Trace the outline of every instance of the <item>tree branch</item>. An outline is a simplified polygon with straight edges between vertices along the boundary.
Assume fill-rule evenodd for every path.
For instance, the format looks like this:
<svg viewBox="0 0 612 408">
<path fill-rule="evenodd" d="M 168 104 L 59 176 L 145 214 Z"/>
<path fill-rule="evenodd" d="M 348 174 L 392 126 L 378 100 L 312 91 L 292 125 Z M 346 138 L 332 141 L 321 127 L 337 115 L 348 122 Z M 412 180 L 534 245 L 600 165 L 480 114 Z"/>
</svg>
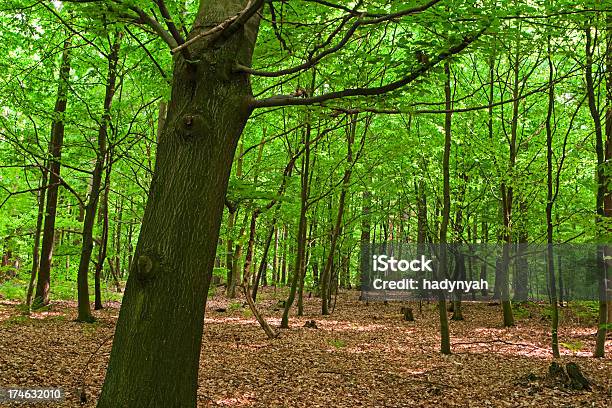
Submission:
<svg viewBox="0 0 612 408">
<path fill-rule="evenodd" d="M 167 30 L 162 27 L 160 23 L 137 6 L 129 6 L 129 9 L 137 13 L 142 23 L 149 25 L 172 49 L 176 48 L 178 45 L 177 41 Z"/>
<path fill-rule="evenodd" d="M 359 27 L 366 25 L 378 24 L 387 21 L 411 15 L 420 13 L 437 4 L 440 0 L 433 0 L 423 5 L 395 13 L 384 15 L 379 15 L 375 18 L 363 19 L 367 14 L 363 13 L 359 15 L 360 18 L 352 24 L 343 37 L 335 46 L 322 52 L 314 57 L 310 56 L 307 61 L 297 66 L 277 71 L 263 71 L 237 64 L 235 68 L 235 72 L 242 72 L 257 76 L 270 77 L 276 77 L 290 74 L 309 69 L 327 56 L 337 52 L 347 44 Z M 349 14 L 342 22 L 339 26 L 330 36 L 326 42 L 327 44 L 334 37 L 349 19 L 355 16 L 356 10 L 351 10 Z"/>
<path fill-rule="evenodd" d="M 263 5 L 265 0 L 249 0 L 246 7 L 243 10 L 214 27 L 206 31 L 200 33 L 189 39 L 183 43 L 174 47 L 171 52 L 174 54 L 184 49 L 195 42 L 205 37 L 211 37 L 215 40 L 220 39 L 226 39 L 241 28 Z"/>
<path fill-rule="evenodd" d="M 155 0 L 155 1 L 162 16 L 165 19 L 168 29 L 172 36 L 179 45 L 185 42 L 173 21 L 171 16 L 165 4 L 164 0 Z"/>
<path fill-rule="evenodd" d="M 151 53 L 146 47 L 144 43 L 143 43 L 126 27 L 125 29 L 128 34 L 134 39 L 145 52 L 149 58 L 153 63 L 156 67 L 162 76 L 167 82 L 168 80 L 168 76 L 158 62 Z"/>
<path fill-rule="evenodd" d="M 221 39 L 226 39 L 228 38 L 244 26 L 250 18 L 258 12 L 262 7 L 265 1 L 266 0 L 249 0 L 245 9 L 238 14 L 237 17 L 226 29 L 222 30 L 218 37 Z"/>
<path fill-rule="evenodd" d="M 313 97 L 302 98 L 289 95 L 279 95 L 260 100 L 252 100 L 251 107 L 256 108 L 297 105 L 310 105 L 324 102 L 329 100 L 355 96 L 374 96 L 384 94 L 398 89 L 414 81 L 434 66 L 452 56 L 461 52 L 484 33 L 488 26 L 471 36 L 466 36 L 461 43 L 438 55 L 429 62 L 420 66 L 418 69 L 401 79 L 382 86 L 369 88 L 351 88 L 340 91 L 328 93 Z"/>
</svg>

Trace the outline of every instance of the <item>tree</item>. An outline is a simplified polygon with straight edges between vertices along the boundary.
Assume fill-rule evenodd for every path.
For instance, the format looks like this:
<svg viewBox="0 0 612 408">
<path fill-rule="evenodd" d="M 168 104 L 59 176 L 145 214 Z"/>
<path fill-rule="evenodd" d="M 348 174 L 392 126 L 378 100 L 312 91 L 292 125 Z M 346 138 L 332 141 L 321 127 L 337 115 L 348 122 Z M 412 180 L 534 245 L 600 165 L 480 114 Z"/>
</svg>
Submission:
<svg viewBox="0 0 612 408">
<path fill-rule="evenodd" d="M 46 205 L 44 221 L 40 263 L 33 307 L 37 308 L 48 304 L 49 300 L 50 276 L 55 236 L 55 225 L 59 188 L 61 181 L 60 175 L 62 150 L 64 135 L 64 115 L 66 111 L 68 94 L 68 84 L 70 72 L 70 62 L 71 42 L 68 38 L 64 43 L 61 63 L 59 73 L 57 97 L 54 112 L 54 117 L 52 125 L 51 138 L 49 144 L 49 159 L 48 182 L 46 194 Z"/>
<path fill-rule="evenodd" d="M 78 274 L 78 321 L 89 322 L 94 321 L 90 308 L 89 299 L 88 276 L 93 246 L 93 229 L 100 195 L 104 189 L 106 200 L 108 196 L 106 186 L 102 190 L 102 181 L 105 163 L 107 163 L 107 154 L 108 127 L 111 119 L 111 107 L 116 89 L 117 71 L 119 56 L 121 33 L 117 33 L 108 56 L 108 65 L 106 89 L 103 105 L 103 114 L 98 131 L 96 158 L 91 180 L 91 191 L 85 212 L 82 235 L 82 246 Z M 96 307 L 98 308 L 100 300 L 98 265 L 96 267 Z M 98 260 L 99 267 L 105 261 Z M 105 214 L 106 221 L 109 218 Z"/>
</svg>

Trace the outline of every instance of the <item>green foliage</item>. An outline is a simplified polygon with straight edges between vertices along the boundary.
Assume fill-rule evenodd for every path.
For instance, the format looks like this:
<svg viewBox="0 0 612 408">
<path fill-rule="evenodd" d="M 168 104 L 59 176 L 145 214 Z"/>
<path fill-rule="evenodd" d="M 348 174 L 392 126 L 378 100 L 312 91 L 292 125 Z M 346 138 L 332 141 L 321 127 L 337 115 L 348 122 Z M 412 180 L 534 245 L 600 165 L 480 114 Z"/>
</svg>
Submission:
<svg viewBox="0 0 612 408">
<path fill-rule="evenodd" d="M 345 341 L 341 339 L 331 339 L 333 340 L 329 340 L 329 344 L 338 349 L 346 347 L 347 344 L 346 341 Z"/>
<path fill-rule="evenodd" d="M 530 310 L 525 306 L 520 304 L 521 303 L 513 303 L 512 306 L 515 319 L 516 318 L 520 319 L 524 319 L 531 318 L 532 314 Z"/>
<path fill-rule="evenodd" d="M 597 320 L 599 312 L 599 303 L 595 301 L 583 301 L 579 302 L 570 302 L 570 308 L 575 315 L 579 318 L 584 319 L 588 321 L 593 321 Z"/>
<path fill-rule="evenodd" d="M 568 342 L 562 342 L 558 344 L 562 346 L 565 348 L 574 352 L 577 352 L 583 349 L 584 345 L 583 342 L 579 341 L 572 341 Z"/>
</svg>

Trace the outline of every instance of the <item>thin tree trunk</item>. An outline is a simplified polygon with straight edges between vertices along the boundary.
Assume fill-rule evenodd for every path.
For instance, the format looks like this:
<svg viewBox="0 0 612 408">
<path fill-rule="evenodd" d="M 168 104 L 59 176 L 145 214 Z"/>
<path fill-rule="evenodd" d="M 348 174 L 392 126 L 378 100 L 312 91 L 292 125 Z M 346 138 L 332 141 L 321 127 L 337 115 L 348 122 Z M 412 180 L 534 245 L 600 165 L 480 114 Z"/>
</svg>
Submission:
<svg viewBox="0 0 612 408">
<path fill-rule="evenodd" d="M 112 162 L 110 156 L 109 157 L 106 175 L 104 192 L 100 206 L 99 216 L 101 214 L 102 228 L 102 234 L 98 254 L 98 258 L 95 267 L 95 293 L 94 310 L 100 310 L 103 308 L 101 291 L 101 276 L 106 258 L 107 254 L 109 222 L 108 217 L 108 200 L 110 189 L 110 178 L 112 166 Z"/>
<path fill-rule="evenodd" d="M 26 302 L 27 307 L 30 308 L 32 303 L 33 289 L 39 266 L 39 260 L 40 240 L 44 215 L 46 191 L 48 176 L 48 172 L 46 168 L 42 168 L 41 171 L 41 180 L 40 184 L 41 190 L 39 190 L 37 194 L 38 202 L 38 208 L 37 221 L 34 236 L 34 243 L 32 257 L 32 266 L 30 278 L 27 291 Z"/>
<path fill-rule="evenodd" d="M 546 119 L 547 153 L 547 198 L 546 213 L 547 235 L 547 266 L 549 278 L 549 286 L 552 311 L 551 324 L 551 341 L 553 357 L 560 358 L 558 339 L 558 327 L 559 319 L 554 261 L 553 246 L 553 229 L 552 214 L 554 202 L 553 181 L 553 157 L 554 153 L 552 144 L 553 140 L 553 133 L 551 125 L 554 106 L 554 87 L 553 83 L 554 77 L 554 66 L 551 58 L 550 37 L 548 39 L 548 50 L 549 80 L 548 107 Z"/>
<path fill-rule="evenodd" d="M 305 154 L 302 160 L 301 185 L 301 191 L 300 214 L 298 226 L 297 241 L 297 252 L 295 265 L 295 270 L 292 277 L 290 291 L 284 308 L 280 328 L 289 328 L 288 320 L 290 310 L 294 302 L 300 279 L 303 279 L 305 255 L 308 202 L 308 187 L 310 164 L 310 142 L 311 128 L 308 121 L 306 127 L 304 134 Z"/>
<path fill-rule="evenodd" d="M 612 26 L 611 17 L 607 16 L 608 28 L 607 26 L 606 47 L 608 51 L 606 62 L 606 101 L 608 105 L 605 118 L 606 122 L 605 132 L 608 143 L 604 148 L 602 125 L 596 98 L 592 66 L 593 62 L 593 55 L 596 45 L 592 43 L 591 26 L 586 27 L 586 60 L 585 71 L 586 87 L 589 110 L 594 123 L 595 135 L 595 147 L 597 158 L 597 167 L 596 172 L 598 186 L 596 200 L 596 224 L 601 224 L 606 216 L 612 216 L 612 211 L 606 212 L 605 198 L 607 191 L 606 177 L 604 167 L 607 155 L 612 159 L 612 154 L 608 154 L 612 143 L 612 109 L 610 105 L 612 101 L 612 58 L 609 54 L 612 47 Z M 606 297 L 606 273 L 608 264 L 605 259 L 608 250 L 605 246 L 600 249 L 599 260 L 601 273 L 600 282 L 600 294 L 598 328 L 594 353 L 594 357 L 604 357 L 608 317 Z"/>
<path fill-rule="evenodd" d="M 64 43 L 62 58 L 59 75 L 57 98 L 54 111 L 54 117 L 49 145 L 49 151 L 50 157 L 48 162 L 49 180 L 46 196 L 46 202 L 40 263 L 33 307 L 36 308 L 49 304 L 50 274 L 55 237 L 55 224 L 60 181 L 61 157 L 64 134 L 64 115 L 67 107 L 68 85 L 70 70 L 70 60 L 71 42 L 68 38 Z"/>
<path fill-rule="evenodd" d="M 272 272 L 272 285 L 276 288 L 279 278 L 279 273 L 278 253 L 279 248 L 278 235 L 278 229 L 277 225 L 274 228 L 274 247 L 273 251 Z"/>
<path fill-rule="evenodd" d="M 288 229 L 285 224 L 283 227 L 283 243 L 282 258 L 281 273 L 281 277 L 280 281 L 283 286 L 286 285 L 287 279 L 287 268 L 288 246 Z"/>
<path fill-rule="evenodd" d="M 101 191 L 102 180 L 107 154 L 108 127 L 110 122 L 112 101 L 116 90 L 117 67 L 120 47 L 120 34 L 117 34 L 112 50 L 108 57 L 108 67 L 106 88 L 103 106 L 103 115 L 98 132 L 96 158 L 90 184 L 91 188 L 88 202 L 86 206 L 82 234 L 82 247 L 77 277 L 78 297 L 78 314 L 77 321 L 84 322 L 93 322 L 89 300 L 88 276 L 93 248 L 93 232 L 98 204 Z M 97 302 L 99 300 L 99 276 L 96 269 L 96 285 L 95 293 Z"/>
<path fill-rule="evenodd" d="M 452 122 L 452 118 L 451 107 L 452 109 L 450 80 L 451 75 L 450 66 L 450 62 L 445 62 L 444 67 L 446 76 L 445 83 L 445 106 L 447 111 L 445 115 L 445 137 L 443 161 L 443 202 L 442 219 L 440 229 L 440 257 L 439 270 L 436 271 L 436 279 L 441 280 L 442 277 L 448 273 L 447 232 L 450 219 L 450 157 L 452 132 L 451 128 Z M 449 329 L 445 295 L 442 291 L 438 291 L 438 307 L 440 323 L 441 345 L 441 352 L 444 354 L 451 354 Z"/>
<path fill-rule="evenodd" d="M 325 265 L 321 277 L 321 285 L 322 315 L 329 315 L 329 301 L 331 297 L 332 271 L 332 267 L 339 237 L 345 209 L 345 203 L 351 177 L 354 161 L 352 146 L 355 139 L 357 124 L 357 113 L 351 117 L 350 127 L 347 133 L 347 166 L 343 177 L 337 213 L 335 220 L 335 224 L 331 232 L 330 245 Z M 363 148 L 368 127 L 365 127 L 361 142 L 361 147 Z"/>
<path fill-rule="evenodd" d="M 259 283 L 262 279 L 267 273 L 267 260 L 269 251 L 274 233 L 276 226 L 276 221 L 277 219 L 275 215 L 272 221 L 264 246 L 264 251 L 260 263 L 256 279 L 253 287 L 252 296 L 253 301 L 256 302 L 257 295 Z M 264 287 L 267 281 L 267 279 L 264 283 Z"/>
<path fill-rule="evenodd" d="M 251 295 L 249 285 L 249 281 L 251 273 L 251 266 L 253 262 L 253 257 L 256 228 L 256 221 L 261 211 L 257 210 L 252 213 L 250 224 L 250 230 L 244 267 L 242 285 L 243 292 L 251 311 L 257 320 L 269 339 L 277 338 L 278 334 L 270 326 L 257 308 L 254 299 Z"/>
<path fill-rule="evenodd" d="M 514 326 L 514 317 L 510 299 L 509 286 L 509 277 L 510 247 L 512 244 L 512 212 L 514 196 L 514 189 L 512 185 L 512 179 L 515 168 L 517 151 L 517 134 L 518 126 L 520 86 L 519 81 L 520 65 L 520 40 L 517 36 L 517 41 L 516 52 L 513 64 L 514 81 L 513 84 L 513 111 L 511 123 L 511 133 L 509 141 L 509 152 L 508 173 L 510 178 L 509 182 L 503 181 L 501 186 L 502 202 L 503 234 L 502 232 L 504 248 L 499 272 L 500 282 L 498 294 L 501 300 L 504 327 Z"/>
</svg>

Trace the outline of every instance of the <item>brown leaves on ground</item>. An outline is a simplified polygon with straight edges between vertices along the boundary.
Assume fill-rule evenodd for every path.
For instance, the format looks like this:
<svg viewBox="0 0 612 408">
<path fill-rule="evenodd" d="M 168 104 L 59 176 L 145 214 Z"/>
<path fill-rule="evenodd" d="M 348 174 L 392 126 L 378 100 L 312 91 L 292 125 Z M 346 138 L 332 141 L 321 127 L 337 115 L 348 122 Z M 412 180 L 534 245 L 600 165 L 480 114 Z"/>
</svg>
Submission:
<svg viewBox="0 0 612 408">
<path fill-rule="evenodd" d="M 500 308 L 480 303 L 464 303 L 464 321 L 450 322 L 454 355 L 446 356 L 439 354 L 438 319 L 435 305 L 424 303 L 422 315 L 414 304 L 415 322 L 403 322 L 399 304 L 365 303 L 358 301 L 356 291 L 340 294 L 334 314 L 323 317 L 319 315 L 320 303 L 316 298 L 305 299 L 305 316 L 297 318 L 293 310 L 290 329 L 283 330 L 279 338 L 269 341 L 243 302 L 216 297 L 208 302 L 200 368 L 199 407 L 440 407 L 608 407 L 611 398 L 612 376 L 612 358 L 594 359 L 591 355 L 595 339 L 595 329 L 582 321 L 568 317 L 563 320 L 559 335 L 560 341 L 572 349 L 562 348 L 562 363 L 575 362 L 595 385 L 593 391 L 579 391 L 549 386 L 543 381 L 552 360 L 548 322 L 534 311 L 531 317 L 518 318 L 516 327 L 502 329 Z M 87 398 L 86 407 L 93 407 L 103 381 L 119 305 L 113 304 L 97 314 L 98 321 L 93 324 L 75 323 L 75 304 L 62 302 L 54 303 L 49 311 L 22 316 L 16 304 L 4 301 L 0 306 L 0 386 L 37 386 L 62 387 L 66 392 L 66 400 L 61 403 L 36 405 L 55 407 L 79 407 L 79 386 L 84 385 Z M 272 325 L 279 326 L 281 311 L 276 308 L 278 296 L 270 288 L 260 295 L 259 307 Z M 308 320 L 316 321 L 316 328 L 303 327 Z M 612 354 L 612 346 L 608 345 L 607 355 Z"/>
</svg>

